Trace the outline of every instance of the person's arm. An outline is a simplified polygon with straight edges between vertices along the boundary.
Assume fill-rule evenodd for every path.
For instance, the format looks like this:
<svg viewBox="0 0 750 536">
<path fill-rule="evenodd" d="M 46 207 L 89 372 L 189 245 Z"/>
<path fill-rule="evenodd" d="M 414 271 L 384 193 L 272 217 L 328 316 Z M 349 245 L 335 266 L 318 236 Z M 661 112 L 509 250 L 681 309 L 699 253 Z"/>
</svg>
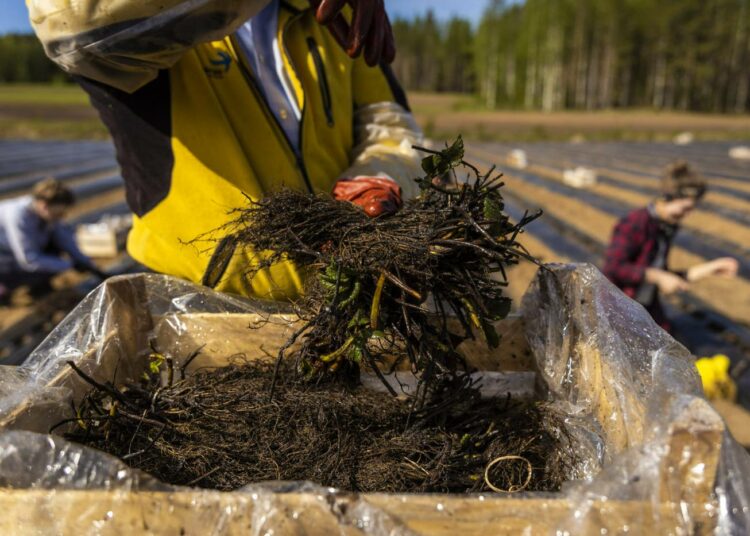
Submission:
<svg viewBox="0 0 750 536">
<path fill-rule="evenodd" d="M 72 268 L 73 262 L 58 256 L 48 254 L 43 251 L 45 238 L 37 229 L 38 228 L 36 219 L 25 213 L 21 213 L 18 218 L 7 223 L 6 230 L 10 247 L 16 261 L 23 270 L 32 273 L 47 273 L 52 274 L 62 272 Z"/>
<path fill-rule="evenodd" d="M 72 260 L 72 267 L 77 270 L 83 272 L 88 272 L 102 279 L 106 279 L 107 275 L 96 266 L 91 259 L 80 250 L 77 244 L 74 231 L 70 226 L 62 224 L 56 224 L 53 230 L 53 241 L 56 247 L 70 256 Z"/>
<path fill-rule="evenodd" d="M 421 155 L 411 147 L 423 143 L 423 135 L 409 109 L 404 93 L 387 65 L 383 64 L 377 67 L 369 67 L 361 57 L 355 63 L 353 71 L 353 90 L 355 111 L 354 126 L 354 147 L 350 158 L 351 166 L 340 177 L 344 179 L 378 177 L 392 179 L 400 187 L 404 198 L 414 197 L 419 191 L 414 179 L 422 175 L 421 164 Z"/>
<path fill-rule="evenodd" d="M 26 0 L 32 25 L 48 56 L 66 72 L 86 77 L 128 92 L 133 92 L 155 78 L 159 70 L 170 68 L 189 49 L 200 43 L 220 39 L 236 30 L 239 26 L 267 5 L 268 0 Z"/>
<path fill-rule="evenodd" d="M 153 80 L 160 69 L 167 69 L 174 65 L 186 51 L 200 43 L 220 39 L 232 33 L 250 18 L 262 10 L 271 0 L 26 0 L 32 25 L 48 56 L 68 73 L 82 76 L 131 93 Z M 320 21 L 328 26 L 341 44 L 354 58 L 364 49 L 364 58 L 372 63 L 381 60 L 392 61 L 395 54 L 391 27 L 382 0 L 310 0 Z M 342 11 L 348 3 L 353 5 L 354 19 L 350 26 L 345 20 Z"/>
<path fill-rule="evenodd" d="M 709 277 L 714 277 L 733 278 L 737 276 L 739 269 L 739 264 L 737 260 L 729 257 L 721 258 L 692 267 L 686 272 L 686 277 L 689 282 L 696 282 Z"/>
<path fill-rule="evenodd" d="M 655 268 L 647 268 L 645 272 L 645 282 L 656 285 L 662 295 L 669 295 L 688 290 L 689 286 L 689 282 L 679 273 Z"/>
</svg>

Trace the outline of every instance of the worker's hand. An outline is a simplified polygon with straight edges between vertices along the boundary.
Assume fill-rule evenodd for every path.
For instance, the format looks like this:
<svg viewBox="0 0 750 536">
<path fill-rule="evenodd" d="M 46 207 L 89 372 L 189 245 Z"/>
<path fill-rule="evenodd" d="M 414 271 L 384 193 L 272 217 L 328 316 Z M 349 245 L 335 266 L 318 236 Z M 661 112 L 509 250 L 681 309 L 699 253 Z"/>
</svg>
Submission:
<svg viewBox="0 0 750 536">
<path fill-rule="evenodd" d="M 359 177 L 352 179 L 340 179 L 335 185 L 333 191 L 333 198 L 342 201 L 347 201 L 359 206 L 371 217 L 395 213 L 402 205 L 402 194 L 401 189 L 396 182 L 389 178 L 371 177 Z"/>
<path fill-rule="evenodd" d="M 726 257 L 714 260 L 691 268 L 688 272 L 688 280 L 692 282 L 700 280 L 709 277 L 714 277 L 733 278 L 737 276 L 739 269 L 739 263 L 735 258 Z"/>
<path fill-rule="evenodd" d="M 392 28 L 382 0 L 309 0 L 311 5 L 316 11 L 316 18 L 320 24 L 327 26 L 337 41 L 346 51 L 350 57 L 357 58 L 364 49 L 365 62 L 372 67 L 377 66 L 382 61 L 392 63 L 395 57 L 396 51 Z M 341 12 L 347 3 L 353 8 L 351 27 Z"/>
<path fill-rule="evenodd" d="M 651 283 L 657 286 L 661 294 L 666 295 L 670 295 L 688 290 L 689 284 L 687 280 L 680 276 L 671 272 L 659 269 L 652 269 L 647 270 L 646 280 Z"/>
</svg>

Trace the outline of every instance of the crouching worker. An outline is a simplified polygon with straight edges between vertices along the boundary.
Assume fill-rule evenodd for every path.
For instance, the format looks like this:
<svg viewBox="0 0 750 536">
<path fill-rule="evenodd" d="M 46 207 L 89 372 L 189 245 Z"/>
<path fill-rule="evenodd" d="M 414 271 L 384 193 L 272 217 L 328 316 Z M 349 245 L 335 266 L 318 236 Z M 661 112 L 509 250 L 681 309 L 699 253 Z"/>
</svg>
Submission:
<svg viewBox="0 0 750 536">
<path fill-rule="evenodd" d="M 52 178 L 36 184 L 31 195 L 15 198 L 0 202 L 0 300 L 8 302 L 10 291 L 26 284 L 39 293 L 51 290 L 50 281 L 54 276 L 70 269 L 91 273 L 101 278 L 107 277 L 77 247 L 72 229 L 62 223 L 65 214 L 75 201 L 73 192 Z"/>
<path fill-rule="evenodd" d="M 662 179 L 661 196 L 647 207 L 632 212 L 623 218 L 615 227 L 611 242 L 605 254 L 604 274 L 626 294 L 643 305 L 661 327 L 671 332 L 672 326 L 666 317 L 660 299 L 660 295 L 669 295 L 689 289 L 691 284 L 707 277 L 736 277 L 739 264 L 734 258 L 722 258 L 696 266 L 681 272 L 670 270 L 668 262 L 670 247 L 682 221 L 696 206 L 707 190 L 705 181 L 684 162 L 678 162 L 668 168 Z"/>
<path fill-rule="evenodd" d="M 420 157 L 411 147 L 422 138 L 389 65 L 396 55 L 391 28 L 382 0 L 81 0 L 74 2 L 28 1 L 32 24 L 48 55 L 81 84 L 112 134 L 135 224 L 128 238 L 128 252 L 135 259 L 154 271 L 208 284 L 223 291 L 271 299 L 295 298 L 303 289 L 303 280 L 294 266 L 285 262 L 247 278 L 248 269 L 262 252 L 229 252 L 223 243 L 234 216 L 230 212 L 281 188 L 329 195 L 357 204 L 372 217 L 398 209 L 403 199 L 415 193 L 414 178 L 420 176 Z"/>
</svg>

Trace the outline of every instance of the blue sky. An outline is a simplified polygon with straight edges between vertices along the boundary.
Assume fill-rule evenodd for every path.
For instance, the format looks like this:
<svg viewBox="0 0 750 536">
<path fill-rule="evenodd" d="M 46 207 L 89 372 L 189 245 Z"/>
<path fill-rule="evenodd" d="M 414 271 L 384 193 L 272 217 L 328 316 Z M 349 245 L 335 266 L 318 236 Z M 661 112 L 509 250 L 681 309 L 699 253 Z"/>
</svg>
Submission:
<svg viewBox="0 0 750 536">
<path fill-rule="evenodd" d="M 0 6 L 0 34 L 12 32 L 22 32 L 31 31 L 28 19 L 28 14 L 24 0 L 2 0 L 2 6 Z"/>
<path fill-rule="evenodd" d="M 385 0 L 389 12 L 393 18 L 398 16 L 408 18 L 425 13 L 428 9 L 432 9 L 439 18 L 444 19 L 456 14 L 474 20 L 478 20 L 488 0 Z M 0 34 L 12 32 L 21 32 L 32 31 L 28 22 L 28 16 L 24 0 L 2 0 L 0 8 Z"/>
<path fill-rule="evenodd" d="M 475 21 L 479 20 L 488 0 L 385 0 L 389 14 L 394 18 L 398 16 L 405 18 L 411 18 L 416 15 L 421 15 L 425 13 L 430 9 L 440 18 L 443 19 L 456 15 Z"/>
</svg>

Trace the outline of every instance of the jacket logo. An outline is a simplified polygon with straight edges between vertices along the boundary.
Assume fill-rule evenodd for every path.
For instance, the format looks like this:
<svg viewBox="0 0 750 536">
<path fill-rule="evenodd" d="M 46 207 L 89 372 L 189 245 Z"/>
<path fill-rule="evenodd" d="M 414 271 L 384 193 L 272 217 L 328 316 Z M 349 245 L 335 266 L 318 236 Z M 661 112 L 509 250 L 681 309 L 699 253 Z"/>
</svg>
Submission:
<svg viewBox="0 0 750 536">
<path fill-rule="evenodd" d="M 204 71 L 210 76 L 218 78 L 222 78 L 229 71 L 232 61 L 231 57 L 226 51 L 217 51 L 218 58 L 214 59 L 209 59 L 210 64 L 215 67 L 205 67 Z"/>
</svg>

